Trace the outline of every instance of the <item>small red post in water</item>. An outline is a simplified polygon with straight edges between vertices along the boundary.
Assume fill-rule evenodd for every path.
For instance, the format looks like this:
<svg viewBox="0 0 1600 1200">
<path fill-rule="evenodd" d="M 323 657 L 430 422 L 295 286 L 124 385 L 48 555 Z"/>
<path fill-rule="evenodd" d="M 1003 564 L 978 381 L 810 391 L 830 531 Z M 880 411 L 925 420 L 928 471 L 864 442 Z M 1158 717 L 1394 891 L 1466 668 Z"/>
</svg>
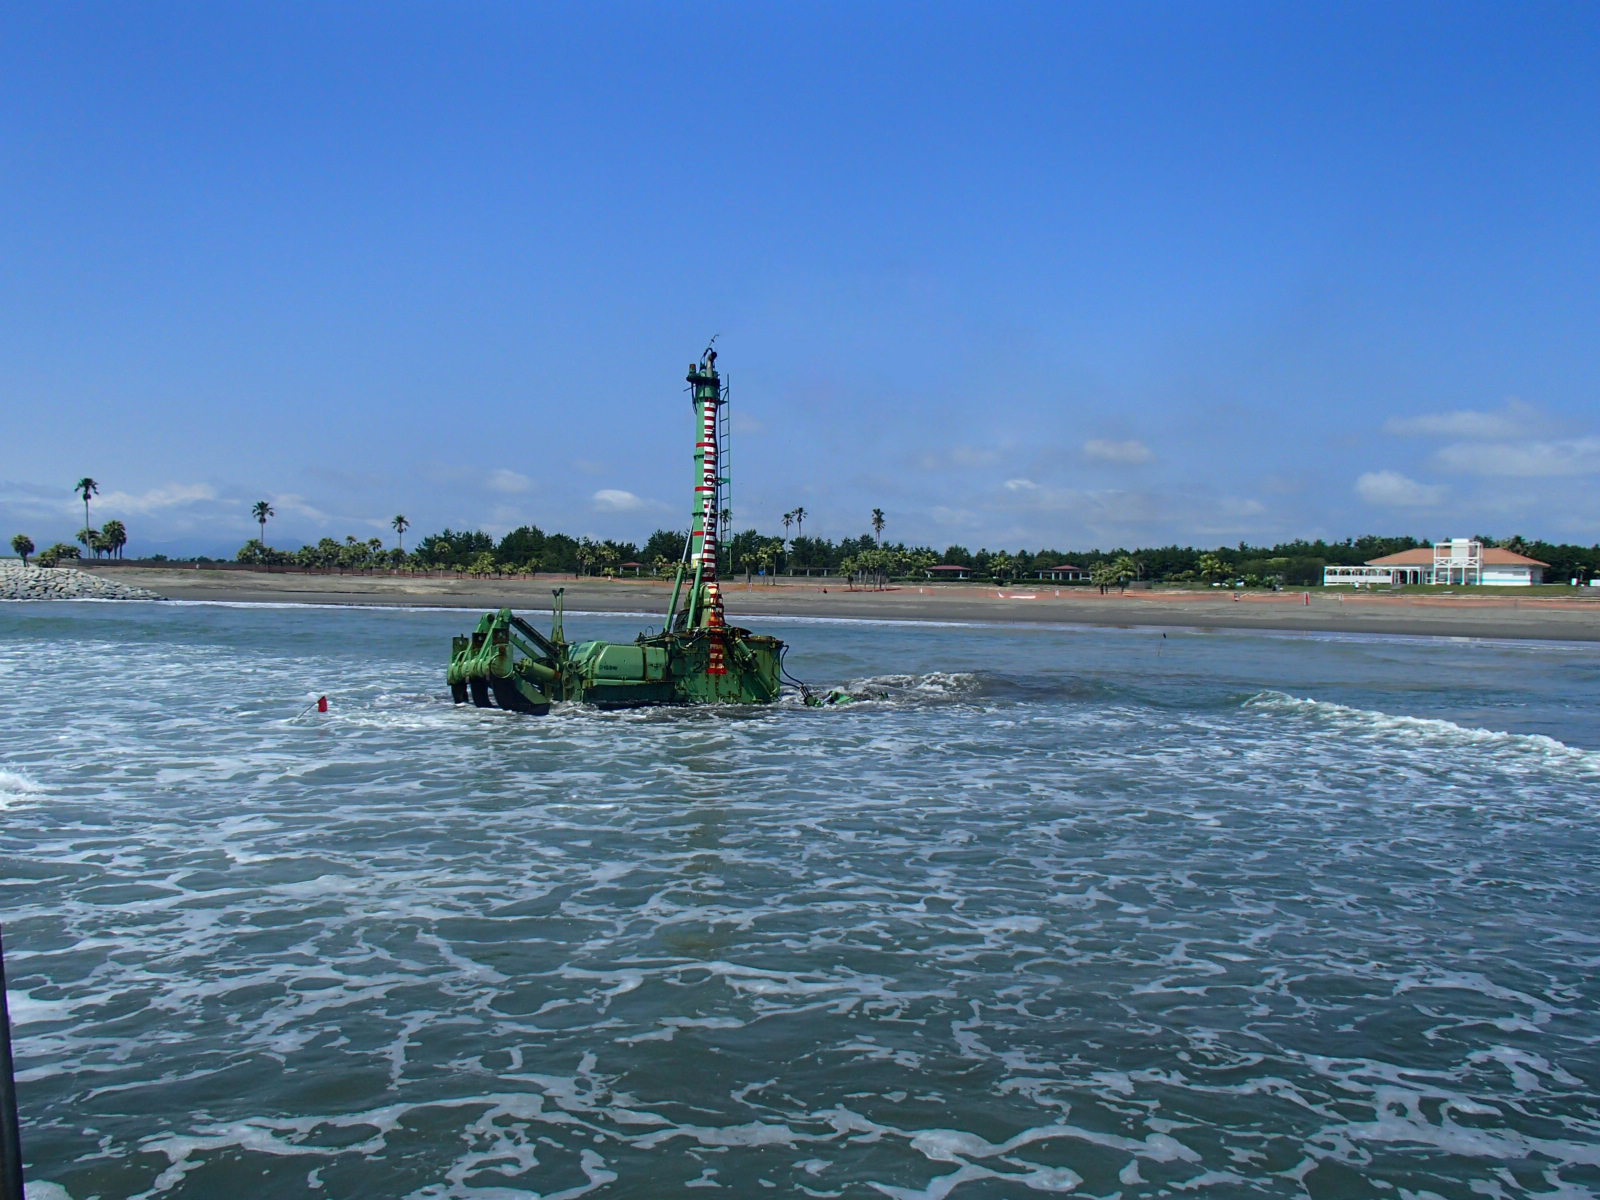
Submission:
<svg viewBox="0 0 1600 1200">
<path fill-rule="evenodd" d="M 320 714 L 328 712 L 329 707 L 327 695 L 319 696 L 317 703 L 317 710 Z"/>
</svg>

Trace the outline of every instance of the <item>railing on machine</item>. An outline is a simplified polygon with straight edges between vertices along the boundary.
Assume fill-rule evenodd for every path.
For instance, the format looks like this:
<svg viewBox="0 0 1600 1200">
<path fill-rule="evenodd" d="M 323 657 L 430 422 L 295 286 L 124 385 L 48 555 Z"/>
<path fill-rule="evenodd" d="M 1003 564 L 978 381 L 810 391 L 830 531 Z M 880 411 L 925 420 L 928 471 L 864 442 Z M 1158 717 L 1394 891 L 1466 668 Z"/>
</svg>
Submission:
<svg viewBox="0 0 1600 1200">
<path fill-rule="evenodd" d="M 716 425 L 718 462 L 717 495 L 719 522 L 719 552 L 730 557 L 726 562 L 728 578 L 732 578 L 734 565 L 731 561 L 732 531 L 731 466 L 731 420 L 728 403 L 729 385 L 725 378 L 721 385 L 721 401 L 717 406 L 717 421 Z"/>
</svg>

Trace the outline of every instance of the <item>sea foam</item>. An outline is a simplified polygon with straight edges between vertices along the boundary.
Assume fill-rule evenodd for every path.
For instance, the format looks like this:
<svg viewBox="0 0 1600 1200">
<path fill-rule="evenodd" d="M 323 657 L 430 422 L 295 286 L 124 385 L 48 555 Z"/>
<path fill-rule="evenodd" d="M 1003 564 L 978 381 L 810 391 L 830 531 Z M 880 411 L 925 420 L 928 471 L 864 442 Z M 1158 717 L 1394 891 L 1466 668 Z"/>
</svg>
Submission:
<svg viewBox="0 0 1600 1200">
<path fill-rule="evenodd" d="M 1246 707 L 1268 712 L 1288 714 L 1321 721 L 1345 734 L 1439 748 L 1468 748 L 1520 758 L 1534 758 L 1546 765 L 1561 766 L 1600 776 L 1600 751 L 1580 749 L 1543 734 L 1526 734 L 1470 727 L 1444 719 L 1394 714 L 1265 690 L 1247 699 Z"/>
<path fill-rule="evenodd" d="M 25 776 L 15 772 L 0 770 L 0 810 L 15 807 L 25 803 L 41 794 L 43 790 L 39 784 Z"/>
</svg>

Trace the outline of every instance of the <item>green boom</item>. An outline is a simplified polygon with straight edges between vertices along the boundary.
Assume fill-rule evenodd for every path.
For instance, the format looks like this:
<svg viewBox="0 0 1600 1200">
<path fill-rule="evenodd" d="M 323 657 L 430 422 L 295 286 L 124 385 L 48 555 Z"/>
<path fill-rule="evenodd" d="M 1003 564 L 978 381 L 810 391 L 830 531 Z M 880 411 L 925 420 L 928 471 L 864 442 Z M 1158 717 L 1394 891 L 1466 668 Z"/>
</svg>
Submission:
<svg viewBox="0 0 1600 1200">
<path fill-rule="evenodd" d="M 700 363 L 690 365 L 689 375 L 695 420 L 695 496 L 690 533 L 679 566 L 662 632 L 642 634 L 631 644 L 594 641 L 567 643 L 563 632 L 563 590 L 556 590 L 551 633 L 547 637 L 507 608 L 483 616 L 471 634 L 454 638 L 447 677 L 455 702 L 544 714 L 555 702 L 572 701 L 610 709 L 657 705 L 770 703 L 781 693 L 783 641 L 726 624 L 717 572 L 718 534 L 728 482 L 723 461 L 727 391 L 715 368 L 716 352 L 708 347 Z"/>
</svg>

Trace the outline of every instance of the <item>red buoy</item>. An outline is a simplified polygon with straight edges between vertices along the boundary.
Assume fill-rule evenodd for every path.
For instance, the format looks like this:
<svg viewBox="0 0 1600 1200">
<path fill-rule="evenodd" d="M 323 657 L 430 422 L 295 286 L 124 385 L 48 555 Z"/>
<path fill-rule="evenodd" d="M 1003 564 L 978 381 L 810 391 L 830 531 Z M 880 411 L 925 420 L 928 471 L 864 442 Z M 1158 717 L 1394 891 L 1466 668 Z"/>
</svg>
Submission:
<svg viewBox="0 0 1600 1200">
<path fill-rule="evenodd" d="M 329 707 L 327 695 L 319 696 L 317 703 L 317 712 L 324 713 L 328 712 Z"/>
</svg>

